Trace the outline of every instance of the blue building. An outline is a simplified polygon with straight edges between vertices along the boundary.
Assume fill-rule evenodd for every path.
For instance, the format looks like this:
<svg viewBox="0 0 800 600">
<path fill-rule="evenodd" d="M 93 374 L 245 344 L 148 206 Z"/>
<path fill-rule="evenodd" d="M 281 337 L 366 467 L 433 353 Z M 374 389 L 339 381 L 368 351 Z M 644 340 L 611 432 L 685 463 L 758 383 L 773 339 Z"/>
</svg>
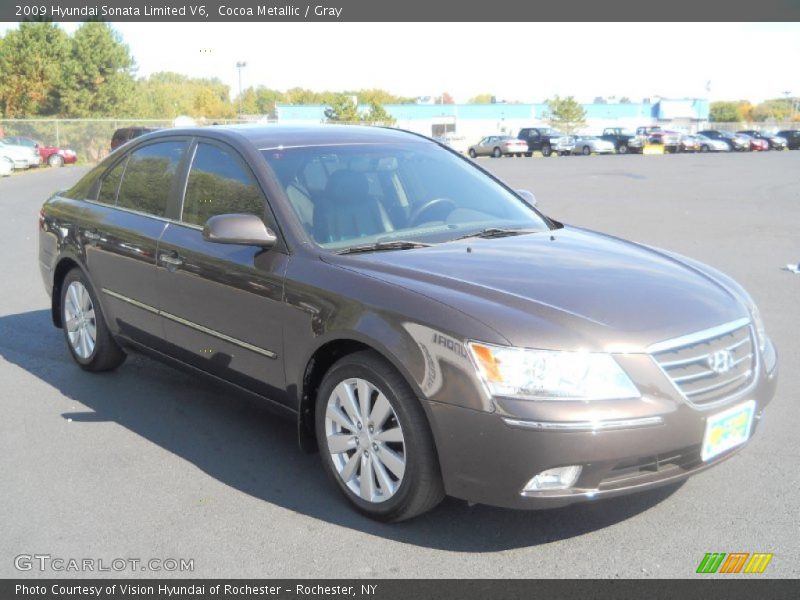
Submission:
<svg viewBox="0 0 800 600">
<path fill-rule="evenodd" d="M 547 103 L 525 104 L 492 104 L 392 104 L 383 106 L 395 120 L 398 127 L 430 136 L 446 135 L 467 145 L 486 135 L 502 133 L 516 135 L 520 128 L 527 126 L 547 125 Z M 604 127 L 620 127 L 631 129 L 645 125 L 657 125 L 694 133 L 708 123 L 709 103 L 707 99 L 672 99 L 660 98 L 651 102 L 633 103 L 583 104 L 587 114 L 587 123 L 582 133 L 600 133 Z M 276 109 L 278 122 L 293 124 L 325 123 L 325 105 L 278 105 Z M 361 105 L 360 110 L 367 113 L 369 106 Z"/>
</svg>

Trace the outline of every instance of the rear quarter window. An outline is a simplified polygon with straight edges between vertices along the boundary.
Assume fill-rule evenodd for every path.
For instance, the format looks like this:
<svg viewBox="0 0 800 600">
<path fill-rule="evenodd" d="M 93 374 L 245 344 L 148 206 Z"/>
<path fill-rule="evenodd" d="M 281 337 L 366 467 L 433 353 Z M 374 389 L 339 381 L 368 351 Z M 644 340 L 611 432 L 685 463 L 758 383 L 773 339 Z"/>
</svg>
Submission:
<svg viewBox="0 0 800 600">
<path fill-rule="evenodd" d="M 103 171 L 107 168 L 107 164 L 101 164 L 93 169 L 83 177 L 71 188 L 60 193 L 59 195 L 66 198 L 77 200 L 93 200 L 96 195 L 96 184 Z"/>
</svg>

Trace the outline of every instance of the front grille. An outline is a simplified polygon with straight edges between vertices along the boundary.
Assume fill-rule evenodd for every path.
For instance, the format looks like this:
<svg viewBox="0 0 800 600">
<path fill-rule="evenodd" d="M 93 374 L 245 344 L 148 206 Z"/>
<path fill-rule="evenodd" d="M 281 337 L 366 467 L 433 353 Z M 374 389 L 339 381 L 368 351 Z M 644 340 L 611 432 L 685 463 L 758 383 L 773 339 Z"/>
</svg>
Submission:
<svg viewBox="0 0 800 600">
<path fill-rule="evenodd" d="M 746 321 L 737 321 L 728 328 L 715 329 L 709 336 L 687 336 L 674 340 L 674 345 L 668 342 L 657 345 L 658 349 L 652 353 L 655 360 L 690 403 L 697 405 L 709 404 L 739 391 L 748 386 L 753 378 L 755 370 L 755 358 L 753 338 L 750 323 Z"/>
</svg>

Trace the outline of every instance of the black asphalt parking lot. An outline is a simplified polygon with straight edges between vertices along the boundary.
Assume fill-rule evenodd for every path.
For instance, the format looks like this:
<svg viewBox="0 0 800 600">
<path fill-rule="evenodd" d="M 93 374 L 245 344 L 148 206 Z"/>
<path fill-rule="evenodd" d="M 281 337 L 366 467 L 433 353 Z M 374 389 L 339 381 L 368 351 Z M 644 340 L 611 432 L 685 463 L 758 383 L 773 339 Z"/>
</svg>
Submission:
<svg viewBox="0 0 800 600">
<path fill-rule="evenodd" d="M 705 552 L 770 552 L 775 554 L 763 577 L 800 577 L 800 413 L 796 391 L 800 386 L 800 276 L 781 268 L 800 259 L 800 151 L 762 154 L 570 157 L 482 159 L 478 162 L 515 187 L 533 190 L 543 211 L 556 219 L 661 247 L 702 260 L 737 278 L 755 297 L 781 358 L 779 391 L 750 445 L 730 460 L 680 485 L 642 494 L 549 511 L 517 512 L 447 500 L 430 514 L 398 525 L 377 524 L 354 513 L 326 478 L 316 455 L 303 454 L 296 445 L 293 425 L 222 389 L 137 355 L 112 374 L 86 374 L 71 361 L 61 333 L 50 322 L 49 303 L 38 272 L 36 220 L 40 205 L 53 191 L 71 186 L 86 168 L 48 169 L 0 180 L 0 271 L 4 280 L 0 297 L 0 390 L 4 406 L 0 424 L 0 577 L 104 576 L 283 577 L 692 577 Z M 15 556 L 34 554 L 81 559 L 193 559 L 193 572 L 135 571 L 80 573 L 15 569 Z"/>
</svg>

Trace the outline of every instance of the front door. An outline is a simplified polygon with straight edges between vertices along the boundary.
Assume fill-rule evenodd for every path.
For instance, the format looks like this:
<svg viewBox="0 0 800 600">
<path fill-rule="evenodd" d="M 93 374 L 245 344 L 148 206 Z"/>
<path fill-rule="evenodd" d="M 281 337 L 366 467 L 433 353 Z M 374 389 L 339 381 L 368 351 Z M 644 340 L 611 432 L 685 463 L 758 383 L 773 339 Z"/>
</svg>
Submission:
<svg viewBox="0 0 800 600">
<path fill-rule="evenodd" d="M 248 213 L 266 218 L 266 199 L 252 172 L 233 148 L 216 142 L 200 141 L 196 146 L 188 174 L 180 221 L 169 224 L 161 238 L 157 252 L 157 281 L 166 338 L 170 353 L 185 362 L 279 402 L 284 401 L 285 380 L 283 370 L 283 282 L 289 256 L 278 248 L 267 250 L 258 247 L 207 242 L 202 236 L 202 227 L 210 217 L 221 214 Z"/>
</svg>

